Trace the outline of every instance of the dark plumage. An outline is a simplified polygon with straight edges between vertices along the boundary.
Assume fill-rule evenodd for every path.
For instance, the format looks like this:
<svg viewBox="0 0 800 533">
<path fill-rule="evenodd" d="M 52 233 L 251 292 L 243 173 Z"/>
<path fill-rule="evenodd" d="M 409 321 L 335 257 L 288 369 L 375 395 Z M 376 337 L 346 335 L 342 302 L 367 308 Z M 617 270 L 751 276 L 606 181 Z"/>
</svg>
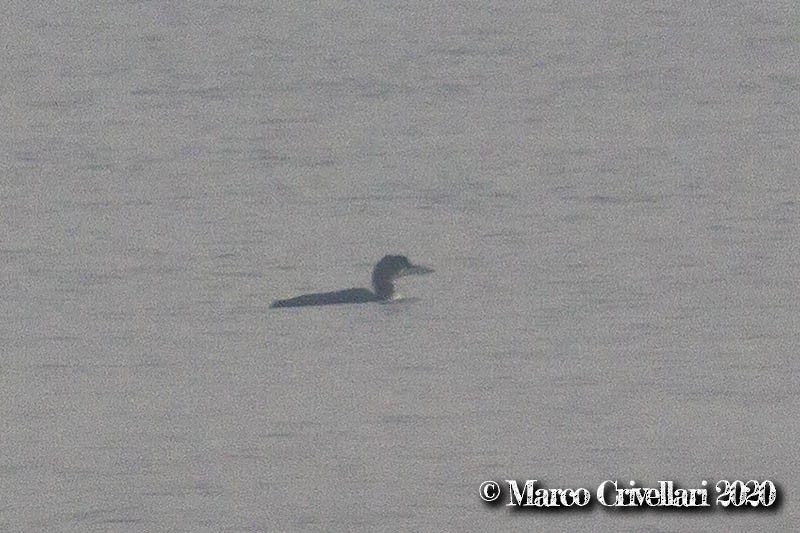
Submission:
<svg viewBox="0 0 800 533">
<path fill-rule="evenodd" d="M 398 278 L 408 275 L 416 275 L 434 272 L 431 268 L 410 263 L 406 256 L 399 255 L 386 255 L 373 268 L 372 279 L 373 292 L 365 288 L 354 288 L 330 292 L 308 294 L 282 300 L 276 300 L 271 304 L 270 308 L 325 305 L 335 304 L 377 302 L 391 300 L 395 295 L 393 282 Z"/>
</svg>

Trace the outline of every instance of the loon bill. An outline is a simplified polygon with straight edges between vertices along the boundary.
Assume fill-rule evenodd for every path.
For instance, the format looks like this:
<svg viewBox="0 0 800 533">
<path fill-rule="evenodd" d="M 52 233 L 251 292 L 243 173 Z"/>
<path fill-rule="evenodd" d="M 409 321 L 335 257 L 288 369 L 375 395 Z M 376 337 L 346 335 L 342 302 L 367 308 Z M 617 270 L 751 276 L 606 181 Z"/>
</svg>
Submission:
<svg viewBox="0 0 800 533">
<path fill-rule="evenodd" d="M 411 264 L 406 256 L 399 255 L 386 255 L 375 266 L 372 273 L 372 291 L 365 288 L 354 288 L 331 292 L 307 294 L 283 300 L 275 300 L 269 308 L 326 305 L 352 303 L 381 302 L 391 300 L 396 296 L 393 283 L 398 278 L 409 275 L 418 275 L 432 273 L 433 269 L 424 266 Z"/>
</svg>

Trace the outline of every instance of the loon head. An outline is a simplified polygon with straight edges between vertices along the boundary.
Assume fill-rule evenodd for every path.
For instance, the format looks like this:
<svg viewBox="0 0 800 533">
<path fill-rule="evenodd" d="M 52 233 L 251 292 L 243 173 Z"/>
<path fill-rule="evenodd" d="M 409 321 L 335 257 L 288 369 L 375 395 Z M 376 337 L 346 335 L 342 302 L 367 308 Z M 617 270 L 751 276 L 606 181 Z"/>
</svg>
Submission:
<svg viewBox="0 0 800 533">
<path fill-rule="evenodd" d="M 378 297 L 384 300 L 389 300 L 393 298 L 394 294 L 394 290 L 393 281 L 401 277 L 409 275 L 420 275 L 434 272 L 433 269 L 420 265 L 415 265 L 410 262 L 406 256 L 400 255 L 387 255 L 382 258 L 373 269 L 372 278 L 373 289 Z"/>
</svg>

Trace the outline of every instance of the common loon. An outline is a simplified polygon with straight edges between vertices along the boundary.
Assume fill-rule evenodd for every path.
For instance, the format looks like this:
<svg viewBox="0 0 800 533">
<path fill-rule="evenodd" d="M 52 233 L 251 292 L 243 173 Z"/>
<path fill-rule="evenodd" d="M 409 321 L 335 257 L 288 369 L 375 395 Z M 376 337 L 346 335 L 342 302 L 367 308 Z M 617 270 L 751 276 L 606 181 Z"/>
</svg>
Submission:
<svg viewBox="0 0 800 533">
<path fill-rule="evenodd" d="M 425 274 L 435 272 L 430 268 L 410 263 L 406 256 L 399 255 L 386 255 L 375 266 L 372 273 L 372 283 L 373 291 L 363 288 L 354 288 L 331 292 L 307 294 L 284 300 L 275 300 L 269 308 L 327 305 L 334 304 L 355 303 L 378 302 L 392 300 L 396 295 L 394 291 L 393 281 L 403 276 Z"/>
</svg>

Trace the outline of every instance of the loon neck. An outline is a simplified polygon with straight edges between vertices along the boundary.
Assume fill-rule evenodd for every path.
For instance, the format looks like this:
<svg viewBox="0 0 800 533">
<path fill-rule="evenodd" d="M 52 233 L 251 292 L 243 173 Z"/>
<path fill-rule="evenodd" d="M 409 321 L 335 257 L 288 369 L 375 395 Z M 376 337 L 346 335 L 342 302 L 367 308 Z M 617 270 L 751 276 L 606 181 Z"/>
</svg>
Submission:
<svg viewBox="0 0 800 533">
<path fill-rule="evenodd" d="M 394 288 L 392 282 L 388 280 L 373 280 L 373 287 L 376 294 L 380 299 L 385 300 L 391 300 L 394 294 Z"/>
</svg>

